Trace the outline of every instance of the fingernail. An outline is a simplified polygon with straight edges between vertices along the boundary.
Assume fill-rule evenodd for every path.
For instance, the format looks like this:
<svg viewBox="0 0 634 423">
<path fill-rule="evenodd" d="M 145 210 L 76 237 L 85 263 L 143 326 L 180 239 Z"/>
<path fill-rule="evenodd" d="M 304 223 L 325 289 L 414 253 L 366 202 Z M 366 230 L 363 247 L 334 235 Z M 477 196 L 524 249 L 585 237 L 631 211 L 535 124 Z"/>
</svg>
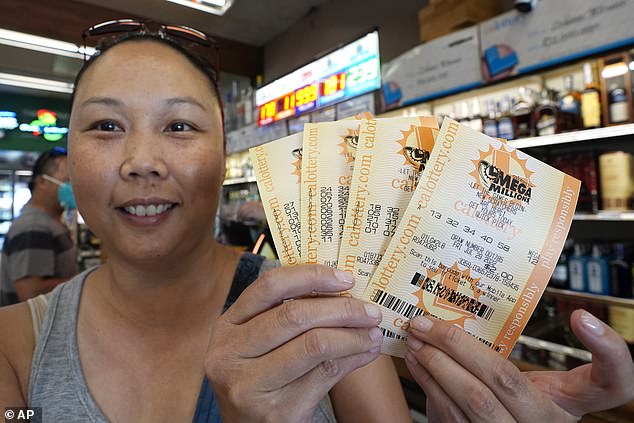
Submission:
<svg viewBox="0 0 634 423">
<path fill-rule="evenodd" d="M 406 350 L 405 354 L 404 355 L 404 359 L 412 365 L 415 366 L 419 365 L 418 364 L 418 362 L 413 354 L 410 350 Z"/>
<path fill-rule="evenodd" d="M 378 343 L 378 342 L 382 342 L 383 336 L 382 332 L 378 327 L 374 327 L 369 330 L 369 335 L 373 342 Z"/>
<path fill-rule="evenodd" d="M 334 273 L 336 278 L 343 283 L 351 285 L 354 284 L 354 278 L 352 274 L 350 272 L 338 270 L 339 269 L 334 269 Z"/>
<path fill-rule="evenodd" d="M 590 313 L 584 310 L 581 316 L 581 321 L 584 326 L 591 332 L 595 335 L 599 336 L 603 335 L 605 330 L 604 328 L 604 324 L 598 319 Z"/>
<path fill-rule="evenodd" d="M 382 317 L 382 313 L 379 307 L 379 306 L 369 303 L 365 303 L 364 306 L 367 315 L 372 318 L 375 319 L 381 319 Z"/>
<path fill-rule="evenodd" d="M 429 318 L 422 316 L 418 316 L 411 321 L 411 326 L 415 329 L 421 332 L 428 332 L 431 328 L 433 324 L 431 320 Z"/>
<path fill-rule="evenodd" d="M 407 347 L 411 349 L 412 350 L 416 351 L 420 350 L 423 346 L 425 344 L 418 339 L 412 335 L 409 335 L 406 342 L 407 343 Z"/>
</svg>

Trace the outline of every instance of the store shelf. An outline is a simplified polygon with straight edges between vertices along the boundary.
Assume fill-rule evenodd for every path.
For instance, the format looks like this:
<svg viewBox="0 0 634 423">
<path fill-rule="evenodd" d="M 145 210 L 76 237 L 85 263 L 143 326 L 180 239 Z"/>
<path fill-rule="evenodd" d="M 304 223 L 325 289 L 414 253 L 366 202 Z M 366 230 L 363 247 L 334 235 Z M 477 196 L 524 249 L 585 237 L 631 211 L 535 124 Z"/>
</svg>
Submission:
<svg viewBox="0 0 634 423">
<path fill-rule="evenodd" d="M 576 213 L 573 220 L 586 221 L 634 221 L 634 212 L 603 211 L 596 213 Z"/>
<path fill-rule="evenodd" d="M 595 302 L 610 305 L 614 305 L 632 308 L 634 308 L 634 299 L 621 298 L 617 297 L 593 294 L 549 287 L 547 287 L 544 295 L 563 298 Z"/>
<path fill-rule="evenodd" d="M 570 347 L 544 340 L 523 335 L 518 338 L 518 343 L 533 348 L 545 350 L 555 353 L 564 354 L 567 356 L 576 358 L 588 362 L 592 361 L 592 355 L 589 351 L 581 349 Z"/>
<path fill-rule="evenodd" d="M 224 181 L 223 186 L 227 186 L 241 184 L 257 182 L 255 177 L 244 177 L 242 178 L 238 178 L 228 179 Z"/>
<path fill-rule="evenodd" d="M 634 124 L 624 124 L 626 125 L 611 126 L 609 127 L 575 131 L 549 136 L 534 137 L 508 141 L 508 144 L 516 148 L 527 148 L 579 142 L 630 135 L 634 135 Z"/>
</svg>

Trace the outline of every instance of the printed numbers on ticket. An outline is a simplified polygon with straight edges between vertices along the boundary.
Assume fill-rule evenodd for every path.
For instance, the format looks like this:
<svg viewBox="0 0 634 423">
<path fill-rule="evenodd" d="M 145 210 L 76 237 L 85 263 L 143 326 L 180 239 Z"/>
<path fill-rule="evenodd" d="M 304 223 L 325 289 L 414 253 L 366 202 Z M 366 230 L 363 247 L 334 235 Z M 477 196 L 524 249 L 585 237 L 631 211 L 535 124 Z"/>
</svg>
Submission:
<svg viewBox="0 0 634 423">
<path fill-rule="evenodd" d="M 579 181 L 497 140 L 475 131 L 450 119 L 445 119 L 426 167 L 421 176 L 413 196 L 381 261 L 363 294 L 365 300 L 375 302 L 383 307 L 384 353 L 402 357 L 410 318 L 425 313 L 456 324 L 502 355 L 508 356 L 534 309 L 546 286 L 558 259 L 572 221 L 580 187 Z"/>
</svg>

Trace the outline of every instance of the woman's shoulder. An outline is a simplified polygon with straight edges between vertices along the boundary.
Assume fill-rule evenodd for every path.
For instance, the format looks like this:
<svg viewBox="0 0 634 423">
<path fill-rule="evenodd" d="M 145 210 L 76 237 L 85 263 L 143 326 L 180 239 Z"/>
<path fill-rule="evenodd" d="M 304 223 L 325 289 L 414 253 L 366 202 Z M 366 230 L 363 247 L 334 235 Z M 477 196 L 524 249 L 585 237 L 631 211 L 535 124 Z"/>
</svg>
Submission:
<svg viewBox="0 0 634 423">
<path fill-rule="evenodd" d="M 0 348 L 1 359 L 0 368 L 0 380 L 12 380 L 17 379 L 19 389 L 25 399 L 28 388 L 28 381 L 35 345 L 35 339 L 33 331 L 31 315 L 29 307 L 26 302 L 0 308 Z"/>
</svg>

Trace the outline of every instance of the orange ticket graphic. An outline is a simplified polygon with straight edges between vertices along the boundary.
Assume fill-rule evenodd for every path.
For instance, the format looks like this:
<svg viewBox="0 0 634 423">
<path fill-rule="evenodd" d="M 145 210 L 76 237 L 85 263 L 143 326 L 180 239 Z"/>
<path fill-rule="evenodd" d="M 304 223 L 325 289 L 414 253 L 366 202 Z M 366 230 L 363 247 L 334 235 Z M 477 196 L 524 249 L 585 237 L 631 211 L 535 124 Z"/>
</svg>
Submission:
<svg viewBox="0 0 634 423">
<path fill-rule="evenodd" d="M 559 257 L 572 221 L 580 187 L 579 181 L 497 140 L 475 131 L 450 119 L 445 119 L 432 152 L 409 204 L 380 262 L 362 295 L 363 299 L 379 304 L 383 309 L 384 353 L 402 357 L 410 319 L 425 313 L 456 324 L 502 355 L 508 356 L 542 295 Z"/>
</svg>

